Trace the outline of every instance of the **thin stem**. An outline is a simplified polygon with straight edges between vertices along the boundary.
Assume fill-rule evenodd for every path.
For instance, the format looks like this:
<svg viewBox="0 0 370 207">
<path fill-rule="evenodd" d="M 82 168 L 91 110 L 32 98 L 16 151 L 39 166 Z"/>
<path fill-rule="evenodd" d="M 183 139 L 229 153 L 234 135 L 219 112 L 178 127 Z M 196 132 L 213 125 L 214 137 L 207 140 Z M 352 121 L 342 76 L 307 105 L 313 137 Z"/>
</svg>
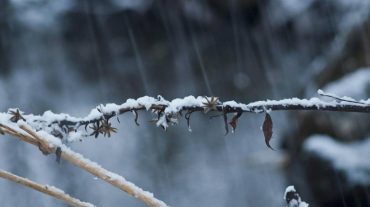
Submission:
<svg viewBox="0 0 370 207">
<path fill-rule="evenodd" d="M 62 151 L 61 157 L 66 160 L 78 167 L 88 172 L 110 184 L 124 191 L 130 195 L 142 201 L 151 207 L 165 207 L 167 206 L 164 202 L 159 200 L 154 197 L 152 193 L 145 191 L 134 184 L 128 181 L 121 176 L 105 169 L 98 164 L 89 160 L 90 159 L 85 158 L 80 154 L 72 150 L 66 146 L 62 144 L 58 146 L 53 146 L 51 142 L 46 138 L 41 136 L 31 128 L 23 124 L 23 125 L 18 126 L 23 130 L 29 134 L 26 135 L 8 126 L 2 125 L 0 127 L 9 130 L 4 130 L 4 132 L 16 137 L 20 138 L 21 140 L 39 147 L 42 152 L 44 152 L 40 146 L 49 146 L 46 150 L 50 153 L 55 152 L 56 147 L 61 147 Z M 25 140 L 38 140 L 35 142 L 30 142 Z"/>
<path fill-rule="evenodd" d="M 35 182 L 26 178 L 21 177 L 11 173 L 4 170 L 0 170 L 0 177 L 17 183 L 22 185 L 33 189 L 42 193 L 46 194 L 63 201 L 69 205 L 75 207 L 92 207 L 95 205 L 85 202 L 83 202 L 78 199 L 72 197 L 61 190 L 53 186 L 43 185 Z"/>
</svg>

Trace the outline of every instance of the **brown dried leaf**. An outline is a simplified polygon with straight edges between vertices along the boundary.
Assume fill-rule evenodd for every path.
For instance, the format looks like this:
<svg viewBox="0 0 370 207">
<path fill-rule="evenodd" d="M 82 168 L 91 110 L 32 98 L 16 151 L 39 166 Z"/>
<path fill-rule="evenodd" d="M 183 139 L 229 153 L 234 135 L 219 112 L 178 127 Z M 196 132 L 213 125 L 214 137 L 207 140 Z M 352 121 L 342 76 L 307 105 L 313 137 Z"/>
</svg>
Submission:
<svg viewBox="0 0 370 207">
<path fill-rule="evenodd" d="M 15 123 L 19 121 L 20 120 L 26 121 L 23 117 L 22 115 L 23 113 L 24 112 L 20 111 L 18 108 L 14 110 L 10 110 L 7 112 L 13 116 L 10 119 L 10 121 L 15 122 Z"/>
<path fill-rule="evenodd" d="M 242 114 L 241 112 L 237 112 L 233 117 L 231 121 L 229 123 L 232 128 L 233 132 L 234 132 L 237 126 L 238 119 L 239 119 Z"/>
<path fill-rule="evenodd" d="M 100 124 L 100 121 L 95 122 L 97 123 L 93 123 L 93 126 L 88 127 L 94 131 L 90 134 L 90 136 L 94 136 L 96 138 L 100 135 L 98 134 L 103 134 L 102 127 Z"/>
<path fill-rule="evenodd" d="M 45 155 L 47 155 L 51 153 L 52 153 L 53 149 L 46 143 L 42 142 L 38 142 L 38 147 L 41 152 Z"/>
<path fill-rule="evenodd" d="M 103 120 L 102 123 L 100 130 L 104 137 L 106 137 L 107 135 L 108 139 L 111 135 L 111 133 L 115 133 L 117 132 L 117 128 L 113 127 L 112 127 L 111 123 L 107 120 Z"/>
<path fill-rule="evenodd" d="M 275 150 L 271 147 L 270 142 L 270 141 L 272 137 L 273 131 L 272 132 L 273 127 L 273 123 L 271 117 L 267 112 L 265 115 L 265 117 L 262 128 L 264 134 L 265 142 L 267 146 L 268 147 L 273 150 Z"/>
<path fill-rule="evenodd" d="M 138 122 L 138 112 L 135 110 L 132 111 L 135 116 L 135 119 L 134 120 L 136 125 L 139 126 L 140 124 Z"/>
<path fill-rule="evenodd" d="M 59 163 L 60 163 L 62 151 L 60 147 L 57 147 L 55 154 L 56 152 L 56 162 Z"/>
<path fill-rule="evenodd" d="M 188 110 L 185 115 L 185 118 L 187 122 L 188 130 L 191 131 L 190 120 L 191 114 L 195 111 L 189 110 Z"/>
<path fill-rule="evenodd" d="M 224 134 L 227 135 L 229 131 L 228 124 L 228 120 L 227 113 L 224 109 L 223 114 L 223 116 L 225 128 L 226 133 Z"/>
<path fill-rule="evenodd" d="M 217 106 L 219 102 L 219 98 L 217 97 L 211 97 L 209 100 L 209 98 L 205 96 L 206 102 L 203 102 L 204 113 L 207 113 L 211 111 L 215 111 L 217 110 Z"/>
</svg>

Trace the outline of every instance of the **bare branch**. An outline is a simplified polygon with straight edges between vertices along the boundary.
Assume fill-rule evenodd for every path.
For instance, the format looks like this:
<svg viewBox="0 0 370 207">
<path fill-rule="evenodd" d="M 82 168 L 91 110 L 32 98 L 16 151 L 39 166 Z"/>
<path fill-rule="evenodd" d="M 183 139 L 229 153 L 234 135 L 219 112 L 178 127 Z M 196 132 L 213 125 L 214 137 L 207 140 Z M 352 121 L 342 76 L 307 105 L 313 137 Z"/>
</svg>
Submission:
<svg viewBox="0 0 370 207">
<path fill-rule="evenodd" d="M 17 183 L 33 189 L 45 194 L 49 195 L 63 201 L 69 205 L 75 207 L 92 207 L 95 205 L 85 202 L 83 202 L 78 199 L 72 197 L 61 190 L 53 186 L 45 185 L 40 184 L 26 178 L 21 177 L 6 171 L 2 170 L 0 170 L 0 177 Z"/>
</svg>

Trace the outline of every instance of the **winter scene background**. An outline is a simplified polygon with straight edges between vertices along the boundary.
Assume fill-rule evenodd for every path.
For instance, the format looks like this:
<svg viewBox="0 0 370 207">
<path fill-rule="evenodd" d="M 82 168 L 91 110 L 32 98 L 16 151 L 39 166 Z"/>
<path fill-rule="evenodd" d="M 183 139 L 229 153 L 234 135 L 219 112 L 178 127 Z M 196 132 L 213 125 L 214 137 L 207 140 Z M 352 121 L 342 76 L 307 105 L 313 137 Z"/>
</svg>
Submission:
<svg viewBox="0 0 370 207">
<path fill-rule="evenodd" d="M 267 99 L 276 100 L 293 97 L 304 98 L 318 97 L 318 89 L 340 96 L 347 96 L 357 100 L 367 100 L 370 95 L 370 1 L 366 0 L 111 0 L 104 1 L 91 0 L 0 0 L 0 112 L 7 112 L 9 108 L 19 108 L 27 114 L 42 114 L 49 109 L 55 113 L 67 113 L 75 117 L 86 117 L 98 104 L 115 103 L 120 104 L 131 98 L 160 95 L 170 100 L 187 96 L 217 96 L 223 101 L 233 100 L 244 103 Z M 154 117 L 141 111 L 137 127 L 130 112 L 120 116 L 120 122 L 113 120 L 112 124 L 119 130 L 110 137 L 88 138 L 70 145 L 72 149 L 152 193 L 170 206 L 182 207 L 191 206 L 264 206 L 279 207 L 288 205 L 284 199 L 289 191 L 297 190 L 302 199 L 312 206 L 337 207 L 370 207 L 370 116 L 364 113 L 309 111 L 281 111 L 270 113 L 274 121 L 274 132 L 270 143 L 275 151 L 266 147 L 261 129 L 264 115 L 248 114 L 241 117 L 234 133 L 225 134 L 222 118 L 195 113 L 192 117 L 191 133 L 184 119 L 165 131 L 149 121 Z M 145 204 L 63 160 L 57 164 L 54 155 L 44 156 L 34 147 L 7 136 L 0 136 L 0 168 L 38 182 L 55 186 L 75 197 L 99 206 L 126 206 L 141 207 Z M 64 202 L 0 178 L 0 206 L 66 206 Z"/>
</svg>

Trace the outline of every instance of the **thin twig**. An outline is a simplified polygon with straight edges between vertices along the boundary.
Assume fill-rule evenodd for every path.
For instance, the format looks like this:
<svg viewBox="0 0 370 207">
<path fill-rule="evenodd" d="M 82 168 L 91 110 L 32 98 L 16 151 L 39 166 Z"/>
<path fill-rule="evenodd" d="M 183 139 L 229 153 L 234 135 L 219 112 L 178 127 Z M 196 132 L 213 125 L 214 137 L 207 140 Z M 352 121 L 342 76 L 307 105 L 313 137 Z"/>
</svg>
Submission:
<svg viewBox="0 0 370 207">
<path fill-rule="evenodd" d="M 354 103 L 361 104 L 365 104 L 359 101 L 354 100 L 350 100 L 348 97 L 344 97 L 342 98 L 334 94 L 330 93 L 325 93 L 324 91 L 320 90 L 318 90 L 318 94 L 322 96 L 327 97 L 340 101 Z"/>
<path fill-rule="evenodd" d="M 4 132 L 19 138 L 23 141 L 28 140 L 37 140 L 37 142 L 27 142 L 39 147 L 40 149 L 40 145 L 49 147 L 47 150 L 51 153 L 56 151 L 56 147 L 60 147 L 62 151 L 61 157 L 66 160 L 70 162 L 80 168 L 86 171 L 120 189 L 124 191 L 130 195 L 142 201 L 151 207 L 163 207 L 167 206 L 164 202 L 159 200 L 154 197 L 152 193 L 143 190 L 116 173 L 111 172 L 105 169 L 96 163 L 91 161 L 80 154 L 72 150 L 66 146 L 62 144 L 58 146 L 54 146 L 47 138 L 41 136 L 31 128 L 25 125 L 20 125 L 19 127 L 29 134 L 24 136 L 22 132 L 14 133 L 7 133 L 10 131 L 18 131 L 7 126 L 5 128 L 10 130 L 4 130 Z M 1 125 L 2 128 L 6 125 Z"/>
<path fill-rule="evenodd" d="M 69 205 L 75 207 L 93 207 L 94 205 L 90 203 L 79 201 L 81 200 L 72 197 L 61 190 L 53 186 L 45 185 L 40 184 L 26 178 L 21 177 L 11 173 L 4 170 L 0 170 L 0 177 L 17 183 L 33 189 L 45 194 L 49 195 L 63 201 Z"/>
</svg>

